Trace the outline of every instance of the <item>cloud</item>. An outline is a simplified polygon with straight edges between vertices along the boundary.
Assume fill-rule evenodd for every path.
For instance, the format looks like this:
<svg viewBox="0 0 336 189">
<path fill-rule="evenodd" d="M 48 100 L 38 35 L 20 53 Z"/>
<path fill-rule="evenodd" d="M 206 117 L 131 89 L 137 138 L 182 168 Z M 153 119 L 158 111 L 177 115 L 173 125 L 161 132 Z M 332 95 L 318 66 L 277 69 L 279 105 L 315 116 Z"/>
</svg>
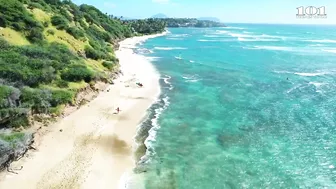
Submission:
<svg viewBox="0 0 336 189">
<path fill-rule="evenodd" d="M 116 6 L 117 5 L 111 2 L 104 2 L 104 7 L 107 8 L 115 8 Z"/>
<path fill-rule="evenodd" d="M 152 2 L 156 3 L 160 3 L 165 4 L 169 3 L 170 0 L 152 0 Z"/>
</svg>

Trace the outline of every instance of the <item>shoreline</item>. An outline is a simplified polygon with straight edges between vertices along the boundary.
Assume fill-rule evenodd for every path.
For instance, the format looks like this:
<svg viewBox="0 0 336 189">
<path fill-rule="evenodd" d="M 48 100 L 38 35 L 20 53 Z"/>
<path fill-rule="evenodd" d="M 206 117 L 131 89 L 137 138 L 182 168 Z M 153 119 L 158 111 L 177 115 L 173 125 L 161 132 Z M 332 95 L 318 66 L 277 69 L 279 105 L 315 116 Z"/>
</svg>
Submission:
<svg viewBox="0 0 336 189">
<path fill-rule="evenodd" d="M 160 94 L 159 75 L 152 63 L 143 56 L 134 53 L 132 49 L 138 44 L 148 39 L 165 35 L 165 33 L 153 35 L 129 38 L 119 43 L 119 49 L 116 54 L 120 61 L 120 69 L 123 73 L 123 75 L 114 80 L 115 85 L 110 85 L 105 91 L 100 93 L 96 98 L 76 111 L 60 120 L 60 121 L 48 127 L 48 133 L 43 136 L 36 151 L 30 153 L 19 161 L 12 163 L 12 168 L 23 166 L 23 169 L 19 171 L 17 175 L 5 172 L 0 173 L 0 188 L 33 188 L 118 188 L 123 187 L 124 178 L 135 166 L 135 139 L 139 125 L 146 117 L 147 111 L 156 101 Z M 121 111 L 118 115 L 114 115 L 116 107 L 120 107 Z M 135 83 L 140 82 L 144 84 L 144 88 L 139 88 Z"/>
</svg>

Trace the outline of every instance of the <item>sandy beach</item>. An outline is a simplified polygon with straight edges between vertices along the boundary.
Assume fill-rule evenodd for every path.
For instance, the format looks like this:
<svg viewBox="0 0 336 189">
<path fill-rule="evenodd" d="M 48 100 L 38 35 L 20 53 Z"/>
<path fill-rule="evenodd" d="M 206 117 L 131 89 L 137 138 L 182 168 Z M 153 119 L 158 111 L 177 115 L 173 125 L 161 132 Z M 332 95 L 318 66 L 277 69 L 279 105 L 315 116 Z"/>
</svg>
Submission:
<svg viewBox="0 0 336 189">
<path fill-rule="evenodd" d="M 124 74 L 114 81 L 116 83 L 110 86 L 95 99 L 68 116 L 48 127 L 48 131 L 42 138 L 36 151 L 28 153 L 28 156 L 12 164 L 12 168 L 23 166 L 23 169 L 14 174 L 5 172 L 0 174 L 0 189 L 46 189 L 53 188 L 76 189 L 109 188 L 107 189 L 124 188 L 123 178 L 131 171 L 135 164 L 133 159 L 134 139 L 138 126 L 146 114 L 146 111 L 155 101 L 160 93 L 159 79 L 159 75 L 153 66 L 145 57 L 135 54 L 132 49 L 137 43 L 142 42 L 150 38 L 159 36 L 164 34 L 156 35 L 131 38 L 120 42 L 120 49 L 115 53 L 120 61 L 121 69 Z M 137 87 L 136 82 L 141 82 L 144 86 L 143 88 Z M 121 112 L 115 115 L 117 107 L 120 107 Z"/>
</svg>

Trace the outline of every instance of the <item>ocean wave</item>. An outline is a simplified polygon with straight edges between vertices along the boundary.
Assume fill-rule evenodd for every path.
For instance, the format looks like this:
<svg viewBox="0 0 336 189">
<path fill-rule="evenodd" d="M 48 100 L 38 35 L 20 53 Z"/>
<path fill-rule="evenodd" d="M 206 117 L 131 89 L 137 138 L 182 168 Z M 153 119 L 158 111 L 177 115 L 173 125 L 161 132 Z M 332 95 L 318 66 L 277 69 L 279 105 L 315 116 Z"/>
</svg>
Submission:
<svg viewBox="0 0 336 189">
<path fill-rule="evenodd" d="M 220 40 L 209 40 L 205 39 L 201 39 L 196 41 L 203 42 L 215 42 Z"/>
<path fill-rule="evenodd" d="M 215 34 L 224 34 L 229 33 L 229 31 L 217 30 L 216 29 Z"/>
<path fill-rule="evenodd" d="M 223 36 L 218 35 L 204 35 L 204 37 L 211 38 L 219 38 Z"/>
<path fill-rule="evenodd" d="M 234 27 L 226 26 L 228 27 L 222 27 L 222 28 L 227 29 L 231 29 L 242 30 L 247 28 L 238 27 Z"/>
<path fill-rule="evenodd" d="M 186 82 L 196 82 L 200 81 L 200 79 L 198 75 L 183 75 L 182 78 L 185 79 Z"/>
<path fill-rule="evenodd" d="M 165 39 L 172 40 L 184 40 L 184 38 L 180 38 L 172 37 L 168 37 Z"/>
<path fill-rule="evenodd" d="M 321 44 L 312 44 L 314 45 L 310 45 L 308 46 L 315 47 L 320 47 L 325 45 Z"/>
<path fill-rule="evenodd" d="M 325 83 L 313 82 L 309 82 L 310 85 L 314 85 L 316 87 L 320 87 L 324 85 L 327 85 L 329 83 Z"/>
<path fill-rule="evenodd" d="M 156 61 L 162 58 L 160 57 L 148 57 L 146 56 L 145 58 L 150 61 Z"/>
<path fill-rule="evenodd" d="M 298 89 L 301 90 L 299 89 L 303 89 L 310 86 L 311 85 L 313 85 L 315 89 L 315 92 L 319 93 L 323 93 L 323 91 L 321 87 L 328 84 L 329 83 L 310 82 L 305 84 L 300 84 L 296 85 L 288 90 L 287 89 L 287 94 L 288 94 Z"/>
<path fill-rule="evenodd" d="M 140 48 L 135 50 L 136 53 L 145 54 L 149 54 L 153 53 L 153 51 L 145 48 Z"/>
<path fill-rule="evenodd" d="M 256 49 L 273 50 L 286 51 L 293 51 L 293 48 L 292 47 L 280 46 L 254 46 L 255 50 Z"/>
<path fill-rule="evenodd" d="M 238 37 L 238 38 L 240 37 L 253 38 L 257 36 L 253 35 L 241 34 L 237 33 L 229 33 L 227 34 L 233 37 Z"/>
<path fill-rule="evenodd" d="M 175 35 L 171 35 L 171 37 L 189 37 L 191 35 L 189 34 L 173 34 Z"/>
<path fill-rule="evenodd" d="M 307 42 L 324 43 L 336 43 L 336 40 L 324 39 L 322 40 L 303 40 Z"/>
<path fill-rule="evenodd" d="M 188 48 L 180 47 L 156 47 L 153 49 L 160 50 L 168 50 L 166 51 L 171 50 L 185 50 Z"/>
<path fill-rule="evenodd" d="M 285 71 L 273 71 L 276 73 L 282 73 L 293 74 L 293 72 Z"/>
<path fill-rule="evenodd" d="M 274 70 L 276 71 L 272 71 L 275 73 L 286 74 L 293 74 L 301 76 L 311 77 L 316 76 L 326 75 L 330 73 L 328 72 L 296 72 L 284 71 L 280 71 Z"/>
<path fill-rule="evenodd" d="M 335 53 L 336 53 L 336 49 L 322 49 L 322 51 L 326 52 Z"/>
<path fill-rule="evenodd" d="M 309 82 L 309 85 L 313 85 L 315 87 L 315 91 L 318 93 L 323 93 L 322 86 L 327 85 L 328 85 L 328 83 L 324 83 L 314 82 Z"/>
<path fill-rule="evenodd" d="M 171 90 L 174 88 L 172 84 L 170 82 L 171 76 L 167 75 L 165 75 L 165 77 L 163 79 L 164 83 L 168 85 L 168 89 Z"/>
<path fill-rule="evenodd" d="M 238 37 L 238 41 L 255 42 L 253 41 L 266 41 L 264 42 L 269 41 L 278 41 L 280 40 L 273 39 L 269 39 L 257 38 L 253 38 L 247 39 L 249 38 Z"/>
<path fill-rule="evenodd" d="M 297 85 L 288 90 L 287 89 L 287 94 L 288 94 L 297 89 L 302 87 L 302 84 L 298 84 L 300 85 Z"/>
<path fill-rule="evenodd" d="M 144 142 L 144 146 L 145 145 L 147 150 L 146 151 L 145 155 L 140 159 L 140 163 L 147 163 L 150 161 L 150 157 L 156 154 L 153 144 L 156 140 L 157 135 L 157 131 L 159 130 L 161 126 L 159 125 L 158 120 L 163 111 L 167 109 L 170 104 L 169 97 L 167 96 L 163 96 L 165 97 L 160 98 L 156 103 L 159 107 L 153 110 L 154 114 L 150 120 L 150 122 L 151 126 L 152 126 L 148 132 L 148 136 Z"/>
<path fill-rule="evenodd" d="M 315 76 L 319 76 L 329 74 L 325 72 L 310 73 L 304 73 L 296 72 L 293 74 L 297 75 L 311 77 Z"/>
</svg>

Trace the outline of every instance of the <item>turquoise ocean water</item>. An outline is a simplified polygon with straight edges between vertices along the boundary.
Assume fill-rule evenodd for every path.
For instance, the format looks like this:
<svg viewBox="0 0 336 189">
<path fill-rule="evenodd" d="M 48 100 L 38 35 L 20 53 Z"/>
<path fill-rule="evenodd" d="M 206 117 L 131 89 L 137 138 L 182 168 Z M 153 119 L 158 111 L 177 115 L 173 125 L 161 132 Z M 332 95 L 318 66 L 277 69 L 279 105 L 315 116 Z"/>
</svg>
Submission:
<svg viewBox="0 0 336 189">
<path fill-rule="evenodd" d="M 148 40 L 147 42 L 138 46 L 137 52 L 143 54 L 149 58 L 161 74 L 162 93 L 160 99 L 150 110 L 149 118 L 144 122 L 137 138 L 138 142 L 144 142 L 147 148 L 145 156 L 143 146 L 138 148 L 138 155 L 142 157 L 136 169 L 137 173 L 143 175 L 146 189 L 176 189 L 275 188 L 336 188 L 336 72 L 336 26 L 259 25 L 239 24 L 232 24 L 225 28 L 197 29 L 169 29 L 170 33 L 166 36 Z"/>
</svg>

